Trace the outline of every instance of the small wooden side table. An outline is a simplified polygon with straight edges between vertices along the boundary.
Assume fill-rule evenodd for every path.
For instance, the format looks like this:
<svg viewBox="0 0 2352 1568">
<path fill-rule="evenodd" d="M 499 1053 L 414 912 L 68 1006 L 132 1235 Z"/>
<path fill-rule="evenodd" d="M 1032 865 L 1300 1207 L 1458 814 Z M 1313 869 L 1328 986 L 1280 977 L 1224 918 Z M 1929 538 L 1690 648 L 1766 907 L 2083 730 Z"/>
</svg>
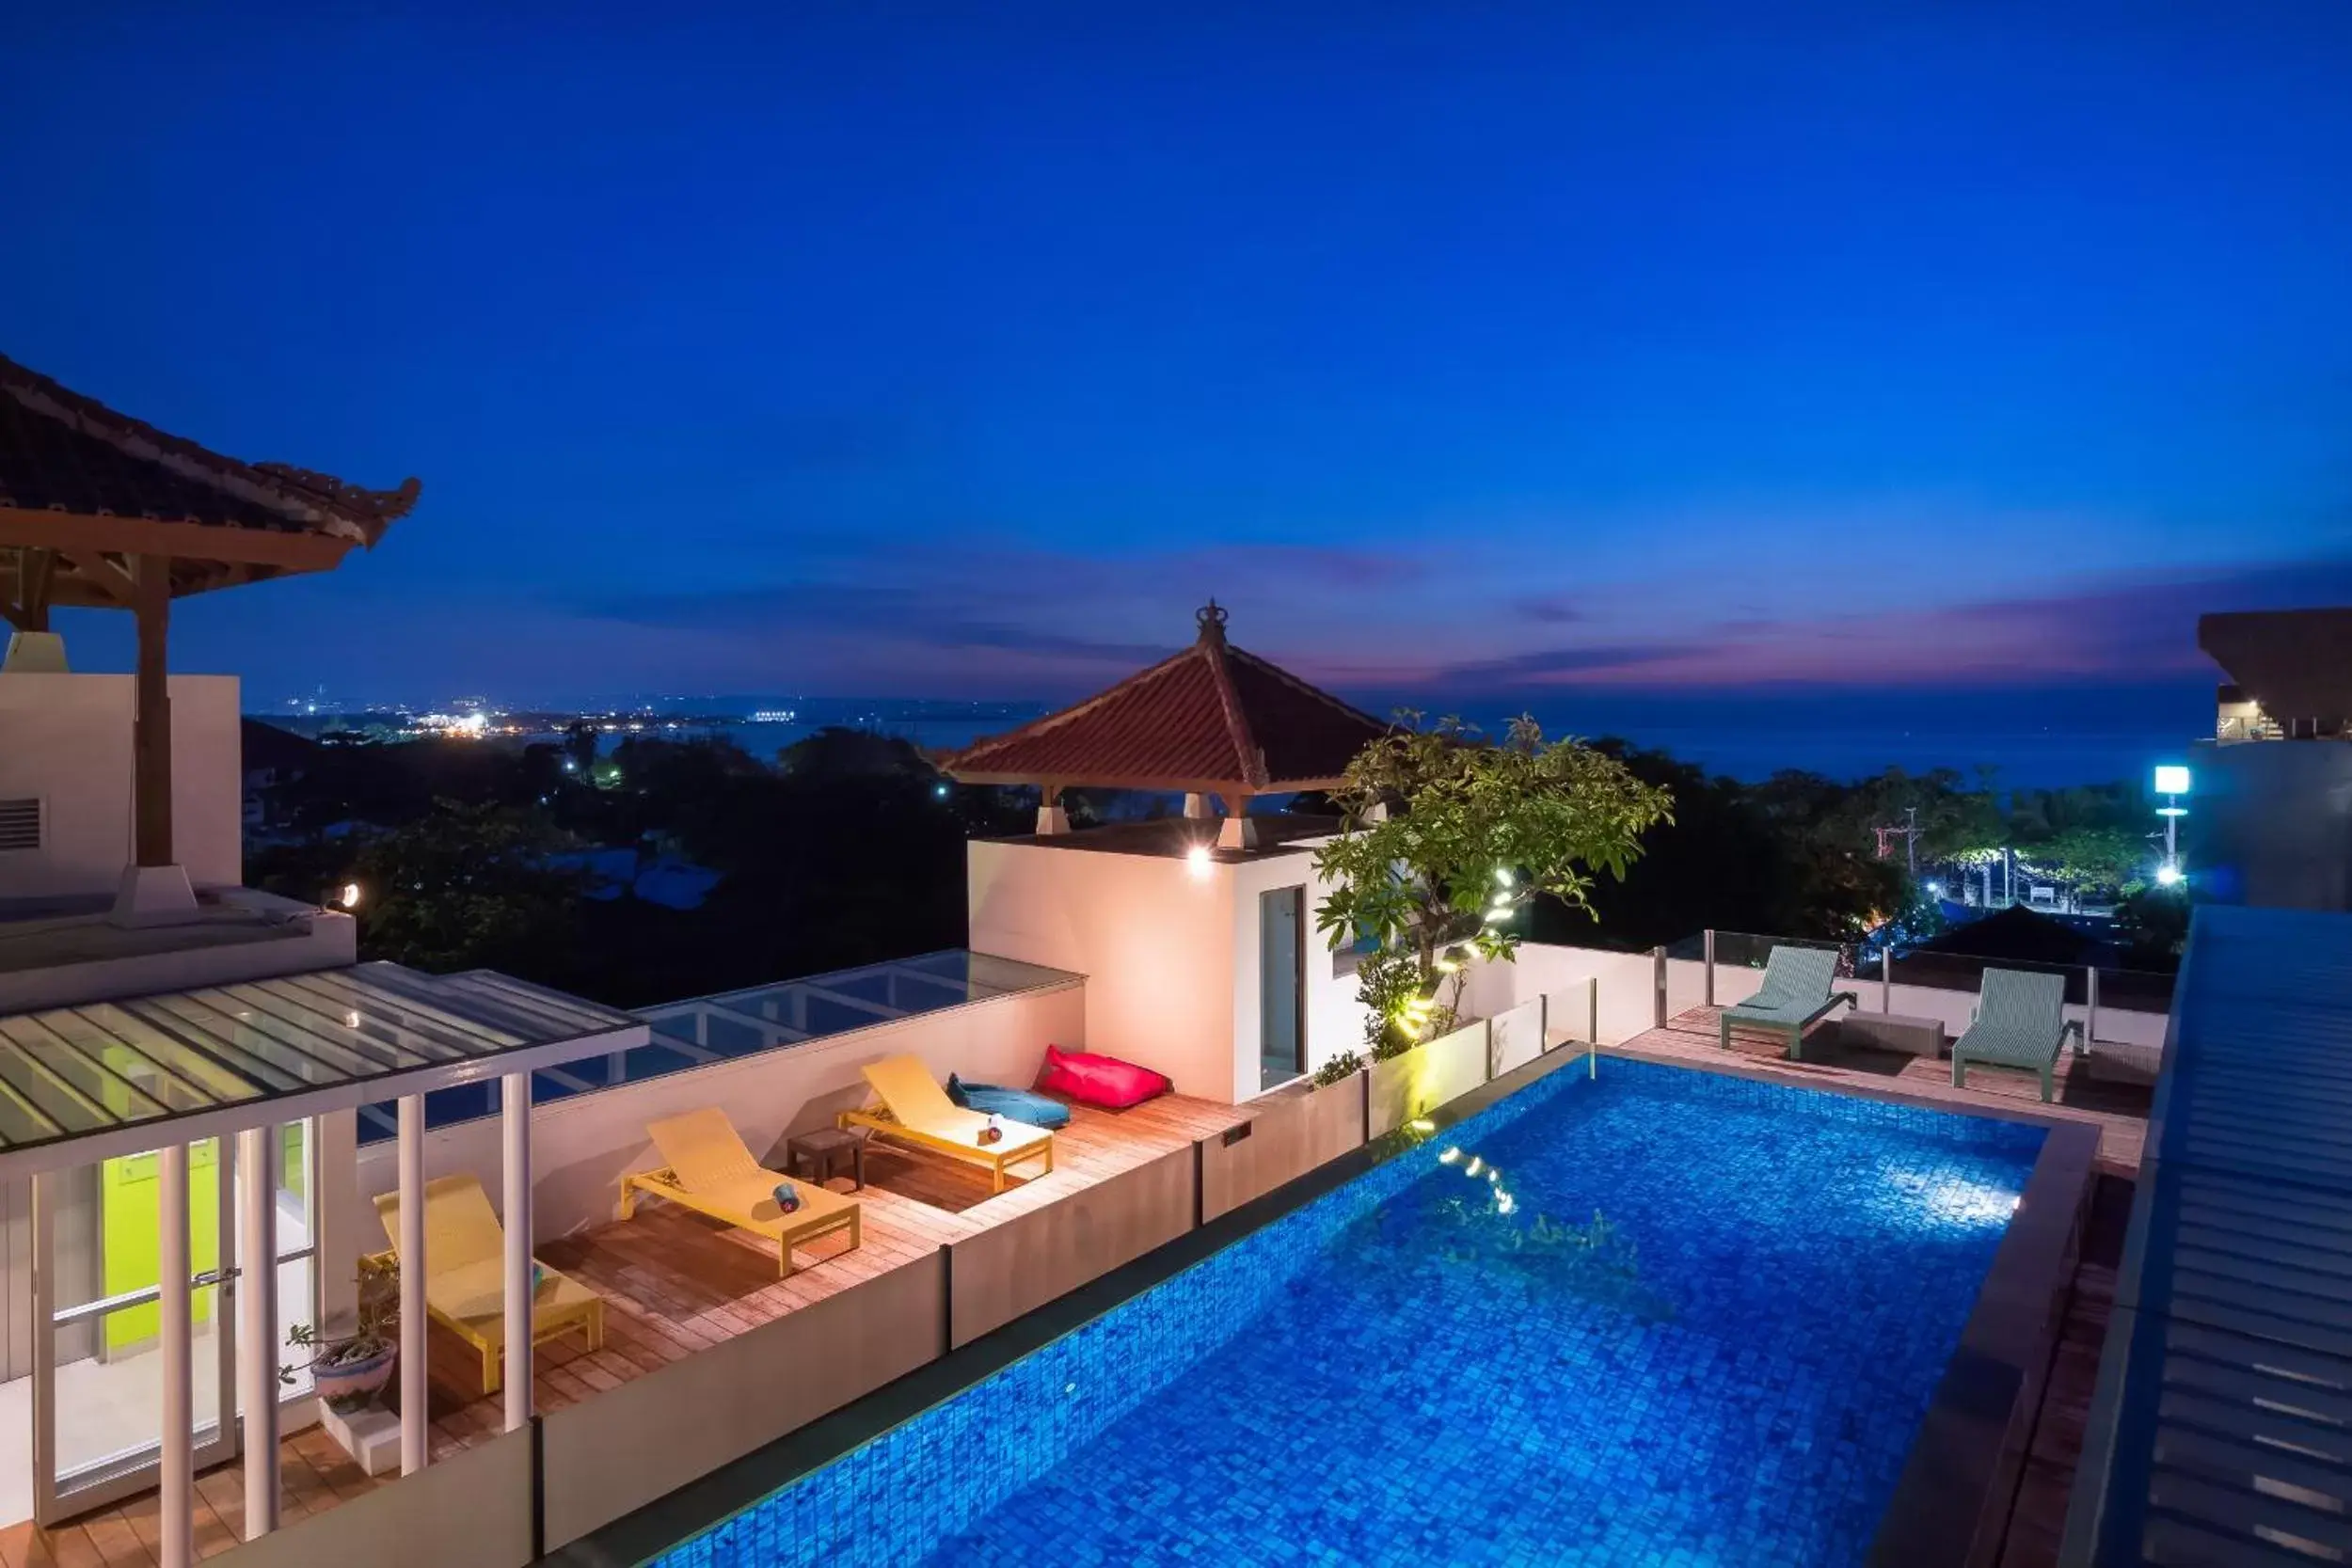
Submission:
<svg viewBox="0 0 2352 1568">
<path fill-rule="evenodd" d="M 1938 1019 L 1856 1010 L 1847 1012 L 1837 1022 L 1840 1043 L 1900 1052 L 1932 1060 L 1942 1055 L 1946 1049 L 1945 1023 Z"/>
<path fill-rule="evenodd" d="M 820 1129 L 789 1137 L 787 1142 L 787 1174 L 799 1176 L 804 1166 L 808 1174 L 803 1178 L 820 1187 L 839 1172 L 845 1161 L 853 1177 L 854 1187 L 862 1191 L 864 1184 L 863 1164 L 866 1134 L 837 1129 Z"/>
</svg>

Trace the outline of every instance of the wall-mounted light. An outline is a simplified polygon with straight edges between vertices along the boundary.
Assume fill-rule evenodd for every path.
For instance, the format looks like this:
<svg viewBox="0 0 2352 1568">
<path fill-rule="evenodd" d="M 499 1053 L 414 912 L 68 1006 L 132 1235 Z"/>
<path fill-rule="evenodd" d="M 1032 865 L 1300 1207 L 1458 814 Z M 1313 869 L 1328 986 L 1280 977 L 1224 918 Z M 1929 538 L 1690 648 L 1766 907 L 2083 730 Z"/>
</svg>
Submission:
<svg viewBox="0 0 2352 1568">
<path fill-rule="evenodd" d="M 335 902 L 345 911 L 355 910 L 360 903 L 362 895 L 360 885 L 354 881 L 343 884 L 336 893 Z"/>
<path fill-rule="evenodd" d="M 1195 880 L 1206 880 L 1210 878 L 1213 862 L 1209 847 L 1204 844 L 1195 844 L 1187 849 L 1184 857 L 1188 872 Z"/>
</svg>

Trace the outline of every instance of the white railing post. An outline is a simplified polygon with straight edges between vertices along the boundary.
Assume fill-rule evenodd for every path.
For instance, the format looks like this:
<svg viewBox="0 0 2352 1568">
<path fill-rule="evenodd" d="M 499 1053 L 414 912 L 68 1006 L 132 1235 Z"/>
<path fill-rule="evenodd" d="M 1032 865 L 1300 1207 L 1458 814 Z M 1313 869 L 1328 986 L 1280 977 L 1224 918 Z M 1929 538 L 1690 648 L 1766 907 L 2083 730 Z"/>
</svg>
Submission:
<svg viewBox="0 0 2352 1568">
<path fill-rule="evenodd" d="M 189 1568 L 193 1561 L 194 1443 L 193 1307 L 189 1200 L 189 1148 L 175 1143 L 158 1150 L 159 1243 L 158 1247 L 160 1357 L 163 1386 L 159 1505 L 160 1568 Z"/>
<path fill-rule="evenodd" d="M 504 1277 L 503 1288 L 504 1429 L 514 1432 L 530 1424 L 532 1404 L 534 1302 L 531 1127 L 532 1106 L 531 1074 L 523 1072 L 505 1075 L 502 1085 Z"/>
<path fill-rule="evenodd" d="M 1710 1007 L 1716 1005 L 1716 933 L 1714 929 L 1708 928 L 1704 931 L 1703 940 L 1705 972 L 1704 986 L 1704 1005 Z"/>
<path fill-rule="evenodd" d="M 423 1156 L 424 1106 L 421 1095 L 402 1096 L 397 1102 L 398 1258 L 402 1474 L 413 1474 L 426 1466 L 429 1448 L 429 1370 L 427 1338 L 424 1163 Z"/>
<path fill-rule="evenodd" d="M 235 1166 L 241 1179 L 242 1251 L 233 1286 L 238 1299 L 237 1347 L 244 1476 L 244 1539 L 253 1541 L 278 1528 L 279 1505 L 278 1282 L 275 1191 L 279 1129 L 268 1126 L 240 1131 Z"/>
</svg>

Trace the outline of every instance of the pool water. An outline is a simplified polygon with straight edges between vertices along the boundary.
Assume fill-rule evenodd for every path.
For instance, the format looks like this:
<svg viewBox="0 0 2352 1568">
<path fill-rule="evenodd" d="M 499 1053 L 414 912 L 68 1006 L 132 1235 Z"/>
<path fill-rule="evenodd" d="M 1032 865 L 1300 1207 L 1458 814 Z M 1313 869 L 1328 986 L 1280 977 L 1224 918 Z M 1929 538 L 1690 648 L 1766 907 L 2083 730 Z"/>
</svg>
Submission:
<svg viewBox="0 0 2352 1568">
<path fill-rule="evenodd" d="M 2042 1143 L 2039 1129 L 1612 1059 L 1595 1079 L 1562 1070 L 1236 1243 L 658 1559 L 661 1568 L 755 1568 L 821 1562 L 1086 1565 L 1132 1563 L 1833 1565 L 1861 1562 Z"/>
</svg>

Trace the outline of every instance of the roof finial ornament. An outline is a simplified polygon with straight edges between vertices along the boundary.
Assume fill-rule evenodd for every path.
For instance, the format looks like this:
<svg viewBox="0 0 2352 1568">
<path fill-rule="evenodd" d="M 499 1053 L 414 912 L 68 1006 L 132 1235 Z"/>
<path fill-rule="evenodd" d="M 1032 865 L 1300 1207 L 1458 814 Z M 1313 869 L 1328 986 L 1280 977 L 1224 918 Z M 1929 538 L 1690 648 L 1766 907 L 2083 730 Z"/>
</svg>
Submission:
<svg viewBox="0 0 2352 1568">
<path fill-rule="evenodd" d="M 1229 617 L 1229 611 L 1217 604 L 1212 595 L 1206 605 L 1195 612 L 1201 641 L 1222 643 L 1224 640 L 1224 629 Z"/>
</svg>

